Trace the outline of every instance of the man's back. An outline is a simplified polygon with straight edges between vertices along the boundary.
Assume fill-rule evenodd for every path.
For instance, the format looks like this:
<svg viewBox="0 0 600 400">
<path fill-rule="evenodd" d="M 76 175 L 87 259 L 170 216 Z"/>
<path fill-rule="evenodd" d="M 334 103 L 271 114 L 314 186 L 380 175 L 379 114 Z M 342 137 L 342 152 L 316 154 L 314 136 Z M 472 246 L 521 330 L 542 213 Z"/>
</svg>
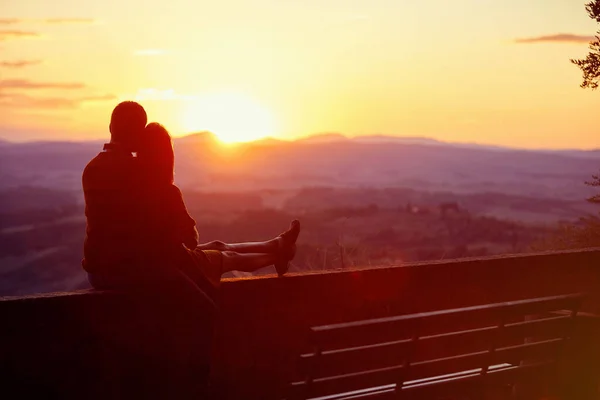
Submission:
<svg viewBox="0 0 600 400">
<path fill-rule="evenodd" d="M 97 273 L 105 273 L 115 269 L 130 268 L 139 262 L 137 255 L 142 245 L 139 232 L 143 221 L 143 214 L 139 206 L 138 179 L 136 159 L 128 152 L 115 149 L 100 153 L 88 163 L 83 173 L 82 182 L 86 205 L 86 216 L 87 220 L 86 237 L 84 245 L 84 267 L 88 272 Z"/>
</svg>

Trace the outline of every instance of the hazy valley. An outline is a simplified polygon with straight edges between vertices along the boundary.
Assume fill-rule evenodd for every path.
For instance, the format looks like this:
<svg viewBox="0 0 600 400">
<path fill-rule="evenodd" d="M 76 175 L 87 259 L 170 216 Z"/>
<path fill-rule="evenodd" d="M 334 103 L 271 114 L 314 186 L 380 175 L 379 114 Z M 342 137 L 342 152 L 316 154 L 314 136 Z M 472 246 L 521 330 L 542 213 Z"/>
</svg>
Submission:
<svg viewBox="0 0 600 400">
<path fill-rule="evenodd" d="M 559 223 L 576 222 L 580 216 L 596 213 L 596 208 L 583 200 L 594 192 L 583 184 L 598 170 L 598 151 L 530 151 L 473 145 L 443 143 L 428 139 L 375 136 L 349 139 L 339 135 L 322 135 L 293 142 L 284 142 L 271 139 L 237 146 L 224 146 L 214 141 L 210 134 L 201 133 L 176 139 L 176 181 L 182 189 L 191 214 L 196 218 L 202 240 L 243 241 L 268 238 L 285 228 L 291 218 L 298 217 L 303 221 L 303 230 L 293 270 L 344 268 L 397 264 L 405 262 L 531 251 L 532 247 L 555 230 Z M 88 287 L 80 263 L 85 224 L 80 183 L 82 168 L 102 147 L 102 141 L 88 142 L 64 142 L 0 143 L 0 295 L 17 294 Z M 273 273 L 268 267 L 262 273 Z"/>
</svg>

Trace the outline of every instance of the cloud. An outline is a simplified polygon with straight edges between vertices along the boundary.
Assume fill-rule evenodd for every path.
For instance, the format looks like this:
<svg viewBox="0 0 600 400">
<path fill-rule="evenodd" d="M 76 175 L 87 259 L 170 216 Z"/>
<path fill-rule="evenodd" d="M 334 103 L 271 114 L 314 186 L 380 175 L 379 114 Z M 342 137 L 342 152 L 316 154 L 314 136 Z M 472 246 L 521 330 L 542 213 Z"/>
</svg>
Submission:
<svg viewBox="0 0 600 400">
<path fill-rule="evenodd" d="M 42 22 L 49 24 L 91 24 L 95 22 L 96 22 L 96 20 L 92 18 L 50 18 L 42 20 Z"/>
<path fill-rule="evenodd" d="M 573 34 L 559 33 L 559 34 L 539 36 L 535 37 L 523 38 L 518 38 L 513 41 L 519 44 L 544 43 L 588 43 L 597 39 L 593 36 L 579 35 Z"/>
<path fill-rule="evenodd" d="M 9 25 L 25 23 L 52 24 L 89 24 L 94 23 L 97 21 L 92 18 L 56 18 L 34 19 L 12 18 L 0 18 L 0 25 Z"/>
<path fill-rule="evenodd" d="M 95 23 L 97 20 L 90 18 L 57 18 L 35 19 L 9 18 L 0 18 L 0 25 L 13 25 L 27 23 L 58 25 L 69 24 L 88 24 Z M 30 38 L 36 38 L 42 36 L 37 32 L 17 29 L 11 30 L 3 29 L 5 30 L 0 30 L 0 41 L 9 39 Z"/>
<path fill-rule="evenodd" d="M 77 105 L 77 101 L 73 99 L 69 99 L 60 97 L 40 98 L 33 97 L 25 94 L 7 93 L 0 93 L 0 106 L 23 108 L 49 108 L 53 109 L 60 108 L 75 108 Z"/>
<path fill-rule="evenodd" d="M 40 64 L 44 61 L 40 60 L 17 60 L 15 61 L 0 61 L 0 67 L 13 68 L 22 68 Z"/>
<path fill-rule="evenodd" d="M 134 57 L 135 56 L 159 56 L 164 55 L 168 52 L 167 51 L 162 49 L 140 49 L 142 50 L 137 50 L 133 52 Z"/>
<path fill-rule="evenodd" d="M 24 79 L 8 79 L 0 81 L 0 90 L 5 89 L 34 89 L 32 90 L 41 89 L 66 89 L 64 90 L 82 89 L 86 87 L 86 85 L 82 83 L 76 82 L 67 83 L 59 82 L 36 82 Z"/>
<path fill-rule="evenodd" d="M 36 32 L 19 30 L 0 30 L 0 41 L 6 40 L 8 39 L 29 38 L 33 38 L 40 37 L 40 34 Z"/>
<path fill-rule="evenodd" d="M 84 104 L 89 103 L 109 101 L 113 101 L 117 99 L 117 96 L 110 94 L 95 96 L 87 96 L 71 98 L 57 97 L 34 97 L 26 94 L 8 93 L 0 93 L 0 106 L 17 108 L 44 109 L 72 109 L 77 108 Z"/>
</svg>

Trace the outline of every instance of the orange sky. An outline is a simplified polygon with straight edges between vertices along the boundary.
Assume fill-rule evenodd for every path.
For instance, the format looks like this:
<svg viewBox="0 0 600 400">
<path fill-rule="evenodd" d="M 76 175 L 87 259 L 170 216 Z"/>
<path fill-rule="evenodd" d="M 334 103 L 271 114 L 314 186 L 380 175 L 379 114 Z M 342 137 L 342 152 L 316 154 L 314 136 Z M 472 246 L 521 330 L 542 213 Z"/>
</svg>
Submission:
<svg viewBox="0 0 600 400">
<path fill-rule="evenodd" d="M 529 148 L 600 148 L 600 132 L 597 121 L 600 93 L 579 89 L 581 74 L 568 60 L 586 55 L 587 38 L 598 28 L 586 15 L 582 1 L 560 0 L 453 1 L 341 0 L 165 1 L 7 0 L 0 3 L 0 136 L 10 140 L 51 139 L 82 139 L 106 137 L 110 110 L 121 99 L 138 99 L 147 109 L 151 120 L 162 122 L 175 134 L 208 129 L 228 140 L 247 140 L 266 135 L 287 139 L 322 132 L 341 132 L 348 135 L 377 134 L 430 137 L 446 141 L 477 142 Z"/>
</svg>

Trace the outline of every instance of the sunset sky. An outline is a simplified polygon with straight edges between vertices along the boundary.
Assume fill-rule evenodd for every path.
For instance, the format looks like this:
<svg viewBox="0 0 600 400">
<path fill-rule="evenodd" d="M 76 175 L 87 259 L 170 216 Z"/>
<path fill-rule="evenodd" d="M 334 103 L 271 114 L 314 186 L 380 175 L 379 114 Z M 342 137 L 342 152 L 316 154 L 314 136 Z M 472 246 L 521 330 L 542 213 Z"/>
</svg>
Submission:
<svg viewBox="0 0 600 400">
<path fill-rule="evenodd" d="M 568 59 L 585 57 L 589 38 L 597 31 L 596 23 L 587 17 L 583 1 L 571 0 L 353 0 L 222 0 L 218 1 L 86 0 L 1 0 L 0 13 L 0 138 L 16 141 L 107 138 L 110 110 L 121 100 L 136 99 L 146 107 L 150 120 L 162 122 L 176 135 L 207 129 L 228 140 L 248 140 L 266 135 L 287 139 L 325 132 L 340 132 L 349 136 L 371 134 L 430 137 L 446 141 L 471 142 L 531 148 L 600 148 L 599 92 L 580 89 L 581 73 Z"/>
</svg>

